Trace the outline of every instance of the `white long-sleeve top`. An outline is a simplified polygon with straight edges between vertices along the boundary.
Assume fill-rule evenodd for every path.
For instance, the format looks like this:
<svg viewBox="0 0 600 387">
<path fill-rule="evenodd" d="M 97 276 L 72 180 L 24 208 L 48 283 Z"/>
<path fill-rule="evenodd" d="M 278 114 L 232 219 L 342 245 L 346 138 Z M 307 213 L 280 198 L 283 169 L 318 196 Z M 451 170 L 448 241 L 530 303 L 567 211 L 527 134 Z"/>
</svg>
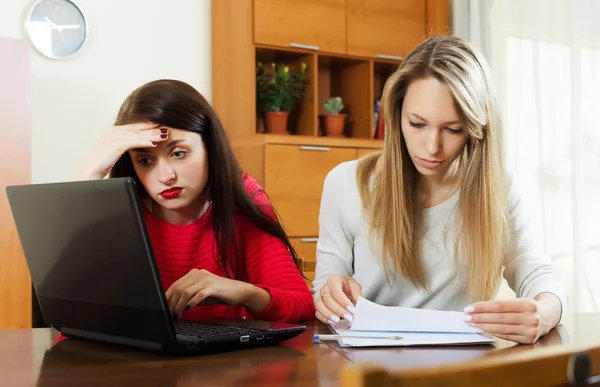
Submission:
<svg viewBox="0 0 600 387">
<path fill-rule="evenodd" d="M 317 245 L 317 260 L 315 278 L 313 282 L 313 296 L 316 301 L 319 297 L 320 289 L 330 275 L 352 276 L 362 287 L 363 298 L 384 305 L 443 310 L 461 311 L 469 302 L 464 284 L 469 280 L 467 269 L 456 271 L 454 251 L 455 220 L 459 191 L 441 204 L 424 209 L 425 232 L 422 242 L 421 255 L 426 273 L 428 291 L 416 287 L 406 279 L 390 272 L 391 286 L 385 278 L 380 247 L 370 248 L 368 221 L 364 215 L 356 178 L 358 159 L 340 164 L 329 173 L 324 182 L 319 219 L 319 237 Z M 536 241 L 535 234 L 528 212 L 519 195 L 514 179 L 510 179 L 509 201 L 510 205 L 510 246 L 504 258 L 504 277 L 517 296 L 532 298 L 543 292 L 549 292 L 557 296 L 562 304 L 562 321 L 568 307 L 568 298 L 566 288 L 549 259 L 541 250 Z"/>
</svg>

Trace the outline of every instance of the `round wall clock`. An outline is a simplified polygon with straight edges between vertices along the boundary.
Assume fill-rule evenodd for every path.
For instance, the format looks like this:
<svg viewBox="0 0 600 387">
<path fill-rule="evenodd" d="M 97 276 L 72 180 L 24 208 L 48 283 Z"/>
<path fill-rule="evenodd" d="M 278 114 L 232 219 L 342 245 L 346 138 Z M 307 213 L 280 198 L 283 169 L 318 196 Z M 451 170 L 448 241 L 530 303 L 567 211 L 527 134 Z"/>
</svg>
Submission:
<svg viewBox="0 0 600 387">
<path fill-rule="evenodd" d="M 28 14 L 25 26 L 34 47 L 42 54 L 47 57 L 54 59 L 63 59 L 71 57 L 77 53 L 83 46 L 87 38 L 88 32 L 88 26 L 86 17 L 80 8 L 72 0 L 37 0 Z"/>
</svg>

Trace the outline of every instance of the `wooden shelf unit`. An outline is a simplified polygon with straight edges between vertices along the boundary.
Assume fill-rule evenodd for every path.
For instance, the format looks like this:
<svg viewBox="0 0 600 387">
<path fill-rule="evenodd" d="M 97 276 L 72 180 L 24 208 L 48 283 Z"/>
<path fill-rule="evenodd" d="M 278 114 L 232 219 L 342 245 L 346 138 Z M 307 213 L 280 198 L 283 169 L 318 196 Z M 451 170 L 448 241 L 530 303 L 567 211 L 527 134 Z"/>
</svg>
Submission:
<svg viewBox="0 0 600 387">
<path fill-rule="evenodd" d="M 290 66 L 292 71 L 299 71 L 302 62 L 307 64 L 307 79 L 304 97 L 291 112 L 288 124 L 288 132 L 293 135 L 324 136 L 320 115 L 327 113 L 323 105 L 330 97 L 339 96 L 343 98 L 344 108 L 341 113 L 347 114 L 344 136 L 352 138 L 374 138 L 374 116 L 375 100 L 380 99 L 385 81 L 400 62 L 391 60 L 375 60 L 363 57 L 345 55 L 327 54 L 300 49 L 284 48 L 256 45 L 256 66 L 259 62 L 268 69 L 272 63 L 283 63 Z M 263 114 L 256 112 L 256 133 L 265 133 Z"/>
<path fill-rule="evenodd" d="M 382 148 L 383 140 L 374 139 L 374 103 L 381 95 L 385 82 L 404 57 L 428 34 L 446 33 L 449 25 L 449 0 L 212 0 L 212 55 L 213 87 L 212 104 L 220 116 L 242 169 L 254 176 L 265 189 L 299 255 L 299 266 L 307 277 L 312 278 L 318 234 L 318 215 L 323 182 L 327 173 L 341 162 L 353 160 Z M 287 136 L 264 133 L 263 117 L 256 110 L 256 66 L 259 61 L 266 67 L 273 61 L 284 62 L 297 70 L 303 61 L 307 63 L 308 79 L 304 98 L 290 116 Z M 348 115 L 344 136 L 338 138 L 323 136 L 319 115 L 324 113 L 323 102 L 333 96 L 342 96 L 345 107 L 342 112 Z"/>
</svg>

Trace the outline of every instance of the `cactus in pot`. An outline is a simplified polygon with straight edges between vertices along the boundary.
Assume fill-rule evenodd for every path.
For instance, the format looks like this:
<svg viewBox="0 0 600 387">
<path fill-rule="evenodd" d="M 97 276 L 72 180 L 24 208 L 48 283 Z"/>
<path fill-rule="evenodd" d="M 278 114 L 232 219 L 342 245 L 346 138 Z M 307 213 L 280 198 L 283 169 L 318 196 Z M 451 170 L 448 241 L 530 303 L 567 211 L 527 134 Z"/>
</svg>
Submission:
<svg viewBox="0 0 600 387">
<path fill-rule="evenodd" d="M 321 115 L 322 119 L 323 127 L 326 136 L 341 137 L 343 135 L 346 117 L 346 114 L 340 114 L 344 107 L 342 98 L 338 96 L 332 97 L 325 101 L 323 105 L 328 114 Z"/>
</svg>

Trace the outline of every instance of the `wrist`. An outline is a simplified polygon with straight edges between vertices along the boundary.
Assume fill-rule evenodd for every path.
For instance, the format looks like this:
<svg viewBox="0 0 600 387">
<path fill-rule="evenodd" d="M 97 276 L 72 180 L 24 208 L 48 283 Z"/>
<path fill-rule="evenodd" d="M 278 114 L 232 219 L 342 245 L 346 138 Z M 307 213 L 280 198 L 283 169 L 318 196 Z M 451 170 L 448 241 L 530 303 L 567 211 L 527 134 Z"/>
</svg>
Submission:
<svg viewBox="0 0 600 387">
<path fill-rule="evenodd" d="M 560 321 L 561 316 L 562 312 L 562 305 L 560 301 L 557 296 L 552 293 L 544 292 L 539 294 L 534 298 L 538 305 L 538 313 L 541 321 L 548 327 L 548 331 L 556 327 Z"/>
<path fill-rule="evenodd" d="M 77 180 L 98 180 L 103 178 L 104 176 L 101 175 L 101 173 L 90 171 L 83 169 L 78 172 L 77 176 Z"/>
<path fill-rule="evenodd" d="M 242 282 L 242 298 L 240 304 L 249 312 L 253 314 L 257 314 L 266 308 L 271 302 L 271 297 L 270 293 L 263 289 L 254 285 L 248 283 Z"/>
</svg>

